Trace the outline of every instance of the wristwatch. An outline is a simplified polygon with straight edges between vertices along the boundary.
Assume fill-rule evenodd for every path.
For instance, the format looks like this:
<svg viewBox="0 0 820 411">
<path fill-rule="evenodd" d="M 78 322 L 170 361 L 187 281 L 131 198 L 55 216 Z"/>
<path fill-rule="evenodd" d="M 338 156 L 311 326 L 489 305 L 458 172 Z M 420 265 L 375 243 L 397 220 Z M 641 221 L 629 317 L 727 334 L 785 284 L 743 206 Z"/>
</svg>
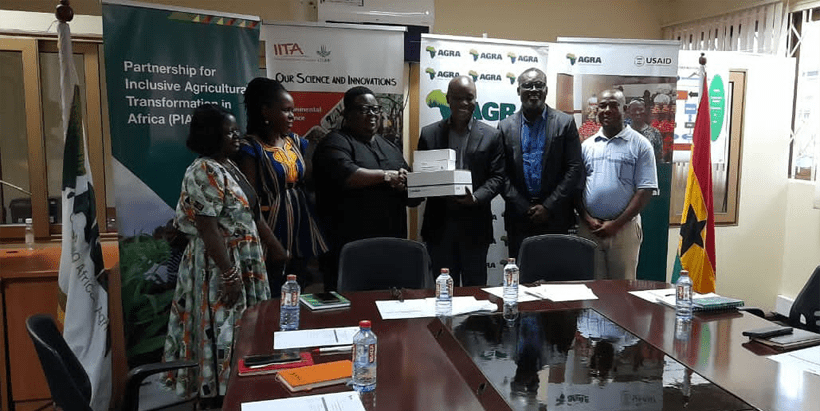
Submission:
<svg viewBox="0 0 820 411">
<path fill-rule="evenodd" d="M 390 182 L 391 180 L 390 171 L 388 170 L 384 170 L 384 181 L 386 182 Z"/>
</svg>

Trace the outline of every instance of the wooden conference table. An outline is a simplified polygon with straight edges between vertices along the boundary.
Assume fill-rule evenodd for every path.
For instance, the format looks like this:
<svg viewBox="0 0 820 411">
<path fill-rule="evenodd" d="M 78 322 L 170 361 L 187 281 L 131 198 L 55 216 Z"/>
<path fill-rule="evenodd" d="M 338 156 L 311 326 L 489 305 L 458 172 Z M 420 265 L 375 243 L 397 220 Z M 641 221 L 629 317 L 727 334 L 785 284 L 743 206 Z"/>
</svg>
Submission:
<svg viewBox="0 0 820 411">
<path fill-rule="evenodd" d="M 744 312 L 695 315 L 687 339 L 675 338 L 675 310 L 631 296 L 627 291 L 667 287 L 663 282 L 614 280 L 586 282 L 600 299 L 560 303 L 543 300 L 519 304 L 520 322 L 548 324 L 543 334 L 559 333 L 554 324 L 560 324 L 563 313 L 572 313 L 570 333 L 581 334 L 574 328 L 576 319 L 594 311 L 640 339 L 645 351 L 658 351 L 702 377 L 703 389 L 692 385 L 690 393 L 675 396 L 668 387 L 664 387 L 661 401 L 649 395 L 632 395 L 635 409 L 743 410 L 750 409 L 794 411 L 820 409 L 820 377 L 784 366 L 765 358 L 775 352 L 742 336 L 742 331 L 767 326 L 769 322 Z M 378 339 L 378 388 L 364 400 L 367 409 L 390 410 L 489 410 L 528 409 L 505 392 L 496 374 L 487 378 L 483 372 L 493 367 L 491 359 L 501 352 L 486 349 L 486 345 L 470 346 L 475 339 L 503 340 L 503 324 L 500 300 L 476 287 L 456 288 L 455 295 L 470 295 L 498 303 L 499 310 L 494 317 L 456 317 L 444 323 L 434 318 L 382 321 L 374 302 L 395 298 L 389 291 L 343 293 L 352 301 L 350 309 L 319 312 L 302 309 L 300 329 L 306 329 L 356 325 L 360 319 L 370 319 Z M 279 300 L 271 300 L 247 310 L 240 321 L 234 358 L 272 352 L 273 332 L 278 330 Z M 224 403 L 223 410 L 240 410 L 243 402 L 290 397 L 291 393 L 271 376 L 238 376 L 234 366 Z M 583 395 L 554 398 L 556 389 L 550 385 L 554 402 L 547 409 L 563 409 L 570 401 L 591 401 Z M 580 392 L 592 395 L 602 395 L 606 383 L 586 385 Z M 405 299 L 432 296 L 432 290 L 402 290 Z M 345 385 L 315 389 L 308 395 L 350 390 Z M 573 372 L 571 364 L 549 375 L 549 382 Z M 349 359 L 349 353 L 316 357 L 317 362 Z M 486 330 L 471 333 L 463 331 L 468 323 L 486 325 Z M 502 380 L 509 387 L 513 386 L 520 370 Z M 610 387 L 622 387 L 617 376 L 607 380 Z M 660 360 L 661 373 L 671 373 Z M 657 400 L 662 404 L 645 404 Z"/>
</svg>

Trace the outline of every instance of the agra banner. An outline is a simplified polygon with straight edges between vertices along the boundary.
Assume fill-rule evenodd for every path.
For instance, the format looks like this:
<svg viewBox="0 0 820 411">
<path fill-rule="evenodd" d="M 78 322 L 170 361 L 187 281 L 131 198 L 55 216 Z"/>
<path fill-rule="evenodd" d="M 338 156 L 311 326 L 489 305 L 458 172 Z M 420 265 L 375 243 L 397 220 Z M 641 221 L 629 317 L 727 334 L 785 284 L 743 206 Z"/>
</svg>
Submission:
<svg viewBox="0 0 820 411">
<path fill-rule="evenodd" d="M 294 99 L 295 115 L 292 131 L 310 141 L 308 158 L 319 139 L 341 124 L 344 92 L 353 86 L 366 86 L 374 92 L 383 109 L 381 135 L 393 142 L 401 149 L 403 144 L 404 74 L 404 28 L 380 26 L 357 26 L 341 24 L 262 24 L 261 39 L 265 44 L 267 77 L 281 82 Z"/>
<path fill-rule="evenodd" d="M 240 126 L 245 124 L 242 97 L 246 84 L 258 73 L 259 38 L 259 18 L 121 1 L 105 1 L 102 8 L 106 76 L 116 198 L 118 231 L 120 235 L 120 271 L 122 279 L 127 352 L 130 366 L 160 359 L 179 258 L 187 243 L 185 236 L 175 230 L 171 224 L 185 170 L 196 156 L 185 145 L 190 121 L 194 108 L 204 103 L 215 103 L 234 113 Z"/>
<path fill-rule="evenodd" d="M 546 73 L 549 45 L 545 43 L 422 34 L 419 91 L 419 125 L 422 127 L 449 117 L 450 111 L 446 98 L 448 83 L 459 75 L 470 75 L 476 84 L 478 103 L 473 117 L 495 127 L 499 121 L 515 113 L 521 104 L 516 89 L 516 78 L 528 68 L 537 67 Z M 490 245 L 487 258 L 488 284 L 493 285 L 501 284 L 503 268 L 508 252 L 503 220 L 504 200 L 498 195 L 492 202 L 494 243 Z"/>
<path fill-rule="evenodd" d="M 641 104 L 645 115 L 634 114 L 646 125 L 638 130 L 652 142 L 655 151 L 658 176 L 659 192 L 641 212 L 643 235 L 637 274 L 638 279 L 666 281 L 668 235 L 670 200 L 672 148 L 677 94 L 676 90 L 679 42 L 668 41 L 603 39 L 581 38 L 559 38 L 550 62 L 551 70 L 556 76 L 557 109 L 574 115 L 582 141 L 596 133 L 600 127 L 596 117 L 598 92 L 612 88 L 622 90 L 626 98 L 627 106 Z M 631 124 L 635 121 L 629 114 L 624 114 L 625 123 Z"/>
</svg>

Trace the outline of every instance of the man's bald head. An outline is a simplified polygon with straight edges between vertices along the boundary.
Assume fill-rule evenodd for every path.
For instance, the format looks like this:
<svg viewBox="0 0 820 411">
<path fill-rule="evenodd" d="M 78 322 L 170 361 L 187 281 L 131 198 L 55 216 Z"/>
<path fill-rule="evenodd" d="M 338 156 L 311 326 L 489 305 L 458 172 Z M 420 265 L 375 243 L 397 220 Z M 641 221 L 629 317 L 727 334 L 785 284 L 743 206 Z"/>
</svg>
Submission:
<svg viewBox="0 0 820 411">
<path fill-rule="evenodd" d="M 471 121 L 476 105 L 476 89 L 474 81 L 469 76 L 460 76 L 453 79 L 449 82 L 446 98 L 451 111 L 450 123 L 457 128 L 465 127 Z"/>
<path fill-rule="evenodd" d="M 447 94 L 450 94 L 454 88 L 465 88 L 471 90 L 475 95 L 476 89 L 475 84 L 471 77 L 462 75 L 452 79 L 448 85 L 448 89 Z"/>
</svg>

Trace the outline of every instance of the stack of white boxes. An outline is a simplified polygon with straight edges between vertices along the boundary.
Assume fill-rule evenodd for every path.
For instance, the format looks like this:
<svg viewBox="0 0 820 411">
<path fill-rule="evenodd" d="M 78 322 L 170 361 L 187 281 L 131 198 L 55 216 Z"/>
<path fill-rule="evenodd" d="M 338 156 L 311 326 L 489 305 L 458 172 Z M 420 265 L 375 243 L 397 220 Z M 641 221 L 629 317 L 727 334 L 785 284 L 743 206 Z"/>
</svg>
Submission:
<svg viewBox="0 0 820 411">
<path fill-rule="evenodd" d="M 431 197 L 457 195 L 463 195 L 472 192 L 472 179 L 470 170 L 456 170 L 456 152 L 451 149 L 443 149 L 439 150 L 433 150 L 415 151 L 413 167 L 414 172 L 408 173 L 407 180 L 408 198 Z"/>
</svg>

